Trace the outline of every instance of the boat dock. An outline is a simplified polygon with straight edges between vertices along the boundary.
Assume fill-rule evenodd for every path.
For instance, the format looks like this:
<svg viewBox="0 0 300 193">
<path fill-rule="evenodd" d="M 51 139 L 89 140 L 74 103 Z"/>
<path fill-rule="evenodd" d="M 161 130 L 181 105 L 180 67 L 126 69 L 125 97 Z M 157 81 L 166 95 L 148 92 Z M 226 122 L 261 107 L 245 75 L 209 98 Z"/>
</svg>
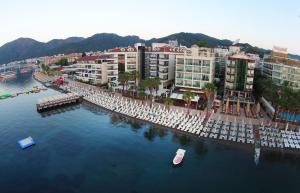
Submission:
<svg viewBox="0 0 300 193">
<path fill-rule="evenodd" d="M 68 94 L 63 94 L 55 96 L 49 97 L 44 98 L 39 100 L 36 106 L 37 106 L 37 111 L 42 111 L 55 108 L 55 107 L 66 106 L 64 105 L 75 104 L 82 101 L 82 96 L 72 93 L 66 93 Z"/>
</svg>

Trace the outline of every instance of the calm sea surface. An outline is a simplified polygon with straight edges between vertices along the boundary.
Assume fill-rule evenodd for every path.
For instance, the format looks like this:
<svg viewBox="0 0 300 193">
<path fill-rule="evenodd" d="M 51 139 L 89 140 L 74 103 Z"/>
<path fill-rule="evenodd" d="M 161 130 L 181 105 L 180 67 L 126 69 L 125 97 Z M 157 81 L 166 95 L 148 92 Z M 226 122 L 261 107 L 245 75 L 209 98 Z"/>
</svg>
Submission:
<svg viewBox="0 0 300 193">
<path fill-rule="evenodd" d="M 37 113 L 35 104 L 39 98 L 59 94 L 56 90 L 49 90 L 36 94 L 24 95 L 0 101 L 0 193 L 107 193 L 140 193 L 144 192 L 153 193 L 157 192 L 166 193 L 186 192 L 191 193 L 207 192 L 226 193 L 300 193 L 300 156 L 293 156 L 280 153 L 262 153 L 259 165 L 255 165 L 252 151 L 220 144 L 211 141 L 183 135 L 124 118 L 89 105 L 83 104 L 41 114 Z M 28 75 L 20 77 L 16 80 L 0 83 L 0 91 L 18 92 L 39 84 Z M 183 165 L 177 168 L 173 168 L 171 163 L 177 148 L 183 148 L 187 150 Z M 31 135 L 38 144 L 23 151 L 16 143 L 17 141 Z"/>
</svg>

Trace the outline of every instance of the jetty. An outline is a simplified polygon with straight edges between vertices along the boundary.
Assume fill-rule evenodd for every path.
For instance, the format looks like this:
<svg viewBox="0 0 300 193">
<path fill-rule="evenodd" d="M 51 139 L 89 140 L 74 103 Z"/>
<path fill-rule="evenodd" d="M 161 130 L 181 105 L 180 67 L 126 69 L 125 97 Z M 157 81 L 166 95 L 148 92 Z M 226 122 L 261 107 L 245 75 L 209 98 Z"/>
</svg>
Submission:
<svg viewBox="0 0 300 193">
<path fill-rule="evenodd" d="M 39 100 L 36 106 L 37 106 L 37 111 L 39 111 L 39 112 L 51 109 L 58 107 L 64 106 L 66 105 L 75 104 L 82 101 L 82 96 L 74 93 L 66 93 L 68 94 L 63 94 L 55 96 L 48 97 L 40 99 Z"/>
</svg>

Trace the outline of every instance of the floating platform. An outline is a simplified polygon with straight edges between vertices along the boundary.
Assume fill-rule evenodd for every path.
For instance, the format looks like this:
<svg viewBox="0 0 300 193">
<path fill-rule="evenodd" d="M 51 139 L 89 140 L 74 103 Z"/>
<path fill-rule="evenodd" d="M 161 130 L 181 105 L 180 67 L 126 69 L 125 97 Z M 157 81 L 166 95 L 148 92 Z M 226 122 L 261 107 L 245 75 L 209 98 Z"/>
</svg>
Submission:
<svg viewBox="0 0 300 193">
<path fill-rule="evenodd" d="M 39 112 L 51 109 L 62 106 L 73 104 L 75 104 L 82 101 L 82 96 L 72 93 L 66 93 L 68 94 L 63 94 L 55 96 L 49 97 L 44 98 L 39 100 L 36 106 L 37 106 L 37 111 L 39 111 Z"/>
<path fill-rule="evenodd" d="M 28 137 L 24 139 L 18 141 L 18 143 L 22 149 L 25 149 L 31 146 L 35 145 L 35 142 L 32 137 Z"/>
</svg>

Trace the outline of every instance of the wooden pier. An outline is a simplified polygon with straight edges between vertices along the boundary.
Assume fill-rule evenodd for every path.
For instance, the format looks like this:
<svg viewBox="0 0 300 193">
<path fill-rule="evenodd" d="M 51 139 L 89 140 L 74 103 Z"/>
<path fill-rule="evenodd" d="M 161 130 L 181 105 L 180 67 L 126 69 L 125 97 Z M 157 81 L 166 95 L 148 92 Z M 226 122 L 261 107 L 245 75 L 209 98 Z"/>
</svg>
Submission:
<svg viewBox="0 0 300 193">
<path fill-rule="evenodd" d="M 36 106 L 37 106 L 37 111 L 41 112 L 46 110 L 51 109 L 62 106 L 73 104 L 75 104 L 82 101 L 82 96 L 72 93 L 66 93 L 68 94 L 63 94 L 55 96 L 49 97 L 44 98 L 39 100 Z"/>
</svg>

